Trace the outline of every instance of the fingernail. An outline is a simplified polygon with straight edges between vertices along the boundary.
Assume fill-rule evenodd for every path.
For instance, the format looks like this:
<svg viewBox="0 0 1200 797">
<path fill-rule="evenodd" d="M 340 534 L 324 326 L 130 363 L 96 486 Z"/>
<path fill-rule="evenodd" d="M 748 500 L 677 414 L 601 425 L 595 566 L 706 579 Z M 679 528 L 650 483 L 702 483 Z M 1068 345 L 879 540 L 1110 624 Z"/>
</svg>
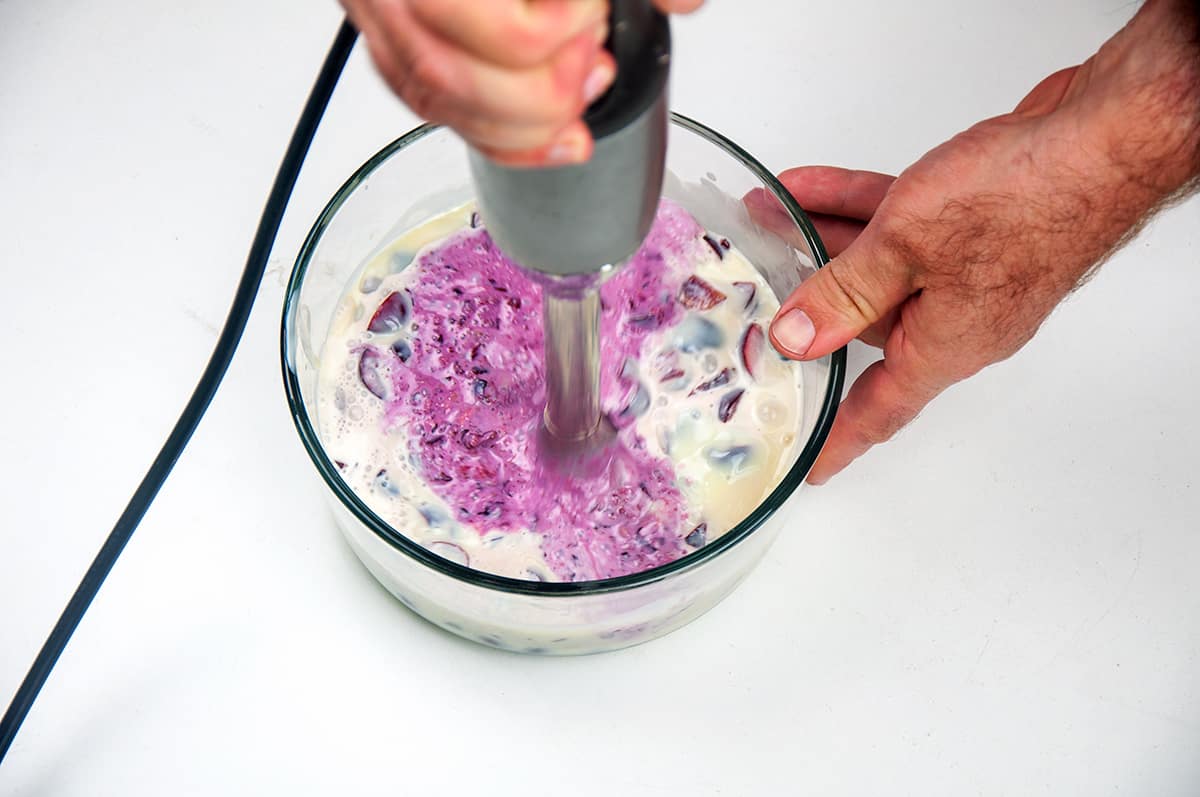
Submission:
<svg viewBox="0 0 1200 797">
<path fill-rule="evenodd" d="M 577 126 L 573 126 L 561 134 L 551 145 L 547 151 L 546 158 L 547 163 L 551 165 L 564 165 L 582 162 L 586 156 L 587 144 L 586 133 Z"/>
<path fill-rule="evenodd" d="M 812 344 L 815 336 L 815 327 L 810 317 L 802 310 L 798 308 L 792 308 L 774 321 L 771 330 L 776 342 L 791 356 L 800 357 L 804 356 Z"/>
<path fill-rule="evenodd" d="M 584 83 L 583 88 L 585 103 L 589 105 L 601 96 L 608 88 L 612 82 L 615 74 L 612 64 L 606 59 L 601 59 L 593 66 Z"/>
</svg>

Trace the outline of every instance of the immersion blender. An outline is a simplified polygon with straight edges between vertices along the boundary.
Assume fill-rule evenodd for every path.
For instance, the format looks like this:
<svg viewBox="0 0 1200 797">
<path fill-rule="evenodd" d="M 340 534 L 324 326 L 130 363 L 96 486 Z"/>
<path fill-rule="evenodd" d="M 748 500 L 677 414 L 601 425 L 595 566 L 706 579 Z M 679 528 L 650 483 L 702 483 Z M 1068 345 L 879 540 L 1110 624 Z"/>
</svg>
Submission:
<svg viewBox="0 0 1200 797">
<path fill-rule="evenodd" d="M 668 121 L 667 88 L 670 57 L 669 21 L 646 0 L 610 0 L 610 33 L 606 46 L 618 64 L 611 89 L 588 108 L 583 118 L 596 141 L 593 156 L 584 164 L 534 169 L 506 167 L 470 148 L 469 159 L 481 213 L 491 236 L 505 254 L 533 275 L 543 286 L 544 346 L 547 394 L 544 425 L 555 440 L 574 445 L 595 438 L 601 429 L 600 396 L 599 285 L 640 248 L 653 222 L 663 183 Z"/>
</svg>

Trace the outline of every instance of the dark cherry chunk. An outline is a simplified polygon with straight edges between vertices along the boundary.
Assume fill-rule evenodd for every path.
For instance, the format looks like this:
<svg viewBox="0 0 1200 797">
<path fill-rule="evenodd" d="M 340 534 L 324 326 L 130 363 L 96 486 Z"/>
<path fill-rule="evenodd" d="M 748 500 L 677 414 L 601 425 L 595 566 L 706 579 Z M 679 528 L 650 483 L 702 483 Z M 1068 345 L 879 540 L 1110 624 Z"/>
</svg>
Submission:
<svg viewBox="0 0 1200 797">
<path fill-rule="evenodd" d="M 718 409 L 718 415 L 721 422 L 728 422 L 733 416 L 736 411 L 741 399 L 744 394 L 744 389 L 738 388 L 724 395 L 721 400 Z"/>
<path fill-rule="evenodd" d="M 753 322 L 746 331 L 742 339 L 740 348 L 743 365 L 748 373 L 753 379 L 757 379 L 762 366 L 766 343 L 765 334 L 759 324 Z"/>
<path fill-rule="evenodd" d="M 362 351 L 358 367 L 359 379 L 369 392 L 381 400 L 387 400 L 389 392 L 387 383 L 381 371 L 382 359 L 376 349 L 368 348 Z"/>
<path fill-rule="evenodd" d="M 379 306 L 368 324 L 368 330 L 373 333 L 389 333 L 399 331 L 408 318 L 409 314 L 408 302 L 401 292 L 392 292 Z"/>
<path fill-rule="evenodd" d="M 727 239 L 722 239 L 720 242 L 711 235 L 706 233 L 703 237 L 703 239 L 717 255 L 720 259 L 724 260 L 724 250 L 729 248 Z M 723 249 L 722 244 L 726 244 Z"/>
<path fill-rule="evenodd" d="M 699 548 L 704 546 L 706 542 L 707 522 L 700 522 L 685 538 L 685 542 L 690 546 L 694 548 Z"/>
<path fill-rule="evenodd" d="M 690 276 L 681 286 L 678 297 L 679 302 L 684 306 L 693 310 L 709 310 L 727 299 L 726 295 L 716 289 L 705 281 L 695 276 Z"/>
<path fill-rule="evenodd" d="M 700 392 L 704 392 L 727 385 L 733 377 L 734 373 L 733 369 L 729 368 L 724 368 L 711 379 L 701 383 L 694 388 L 689 395 L 694 395 Z"/>
</svg>

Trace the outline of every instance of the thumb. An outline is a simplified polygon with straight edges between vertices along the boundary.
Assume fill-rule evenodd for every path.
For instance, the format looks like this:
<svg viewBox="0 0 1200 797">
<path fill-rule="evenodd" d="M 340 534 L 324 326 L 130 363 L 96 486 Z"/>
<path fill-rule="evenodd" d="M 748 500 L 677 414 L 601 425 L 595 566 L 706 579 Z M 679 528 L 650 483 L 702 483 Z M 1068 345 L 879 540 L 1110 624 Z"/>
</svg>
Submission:
<svg viewBox="0 0 1200 797">
<path fill-rule="evenodd" d="M 782 354 L 795 359 L 815 359 L 843 347 L 885 316 L 914 292 L 912 271 L 895 250 L 882 244 L 873 225 L 869 225 L 852 245 L 809 278 L 784 301 L 770 328 L 771 340 Z"/>
</svg>

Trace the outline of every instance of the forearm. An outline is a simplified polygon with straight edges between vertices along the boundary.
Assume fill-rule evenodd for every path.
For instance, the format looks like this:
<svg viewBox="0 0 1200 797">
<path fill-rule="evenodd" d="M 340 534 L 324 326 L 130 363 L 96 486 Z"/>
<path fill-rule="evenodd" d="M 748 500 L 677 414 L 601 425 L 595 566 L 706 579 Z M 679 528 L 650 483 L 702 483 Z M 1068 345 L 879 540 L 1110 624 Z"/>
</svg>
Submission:
<svg viewBox="0 0 1200 797">
<path fill-rule="evenodd" d="M 1026 204 L 1025 223 L 1038 230 L 1045 261 L 1039 265 L 1055 276 L 1045 285 L 1047 310 L 1137 231 L 1157 210 L 1197 190 L 1200 179 L 1200 0 L 1147 0 L 1132 20 L 1084 64 L 1045 79 L 1020 105 L 1013 117 L 1034 125 L 1024 186 L 1012 192 Z"/>
<path fill-rule="evenodd" d="M 1079 71 L 1090 68 L 1079 93 L 1084 112 L 1103 138 L 1098 142 L 1117 174 L 1126 178 L 1145 201 L 1155 205 L 1194 188 L 1200 169 L 1200 0 L 1148 0 L 1131 22 L 1113 38 Z"/>
</svg>

